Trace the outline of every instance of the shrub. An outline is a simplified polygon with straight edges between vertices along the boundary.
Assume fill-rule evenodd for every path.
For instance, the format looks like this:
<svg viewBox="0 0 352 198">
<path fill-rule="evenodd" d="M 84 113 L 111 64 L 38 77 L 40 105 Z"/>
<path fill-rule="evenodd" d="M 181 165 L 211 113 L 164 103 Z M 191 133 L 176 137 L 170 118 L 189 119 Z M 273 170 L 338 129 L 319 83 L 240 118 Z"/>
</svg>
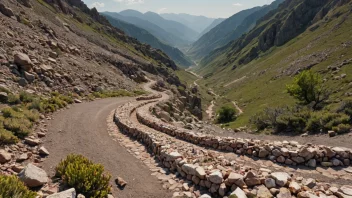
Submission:
<svg viewBox="0 0 352 198">
<path fill-rule="evenodd" d="M 347 115 L 342 113 L 334 113 L 323 111 L 319 111 L 321 112 L 313 112 L 311 116 L 308 121 L 307 125 L 306 130 L 312 132 L 320 132 L 318 131 L 326 132 L 329 130 L 333 129 L 333 127 L 336 127 L 341 124 L 348 124 L 350 119 L 351 118 Z"/>
<path fill-rule="evenodd" d="M 337 112 L 340 113 L 344 113 L 350 117 L 350 123 L 352 123 L 352 100 L 346 100 L 348 101 L 343 101 L 341 105 L 338 109 Z"/>
<path fill-rule="evenodd" d="M 8 118 L 4 120 L 3 124 L 5 129 L 12 132 L 16 136 L 20 138 L 23 138 L 29 135 L 31 132 L 32 123 L 27 119 L 23 118 Z"/>
<path fill-rule="evenodd" d="M 78 194 L 81 193 L 87 197 L 98 198 L 102 198 L 107 196 L 110 191 L 109 181 L 111 177 L 109 174 L 104 174 L 104 167 L 99 164 L 95 164 L 86 158 L 81 155 L 70 155 L 64 160 L 62 160 L 56 168 L 56 176 L 61 177 L 65 185 L 75 188 Z"/>
<path fill-rule="evenodd" d="M 25 103 L 29 103 L 34 101 L 35 99 L 35 95 L 28 93 L 24 91 L 21 91 L 19 97 L 21 102 Z"/>
<path fill-rule="evenodd" d="M 329 95 L 327 89 L 323 86 L 323 82 L 322 77 L 318 74 L 314 73 L 309 70 L 307 70 L 302 72 L 297 76 L 295 77 L 293 83 L 289 85 L 287 85 L 287 91 L 290 95 L 294 97 L 300 101 L 304 104 L 309 104 L 313 103 L 313 109 L 317 109 L 321 103 L 322 103 L 327 100 Z"/>
<path fill-rule="evenodd" d="M 19 95 L 13 94 L 12 93 L 8 95 L 8 101 L 6 101 L 10 104 L 20 104 L 21 102 Z"/>
<path fill-rule="evenodd" d="M 0 197 L 3 198 L 34 198 L 38 195 L 36 193 L 31 191 L 25 186 L 23 182 L 22 182 L 15 176 L 4 176 L 0 175 L 0 187 L 1 185 L 0 192 Z"/>
<path fill-rule="evenodd" d="M 351 125 L 347 124 L 340 124 L 337 126 L 333 127 L 333 130 L 339 134 L 348 133 L 351 129 Z"/>
<path fill-rule="evenodd" d="M 18 142 L 19 140 L 13 133 L 5 129 L 1 128 L 0 129 L 0 145 L 14 144 Z"/>
<path fill-rule="evenodd" d="M 228 123 L 234 121 L 236 118 L 236 112 L 235 108 L 227 106 L 223 106 L 218 112 L 217 122 L 220 123 Z"/>
<path fill-rule="evenodd" d="M 262 111 L 256 114 L 250 118 L 250 123 L 254 124 L 257 128 L 259 130 L 263 130 L 268 128 L 272 128 L 272 129 L 276 128 L 277 124 L 278 117 L 284 113 L 285 109 L 287 109 L 287 107 L 281 108 L 282 107 L 272 108 L 267 107 Z"/>
</svg>

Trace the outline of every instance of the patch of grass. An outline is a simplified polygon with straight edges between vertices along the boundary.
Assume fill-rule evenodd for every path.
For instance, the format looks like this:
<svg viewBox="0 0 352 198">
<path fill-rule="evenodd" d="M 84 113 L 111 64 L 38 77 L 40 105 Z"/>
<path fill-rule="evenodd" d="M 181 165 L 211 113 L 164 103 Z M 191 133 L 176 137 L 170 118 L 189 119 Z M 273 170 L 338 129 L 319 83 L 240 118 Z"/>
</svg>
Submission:
<svg viewBox="0 0 352 198">
<path fill-rule="evenodd" d="M 64 184 L 68 186 L 76 189 L 77 194 L 82 194 L 87 197 L 96 198 L 105 198 L 111 190 L 109 183 L 111 176 L 104 172 L 104 167 L 100 164 L 96 164 L 88 159 L 81 155 L 75 155 L 71 154 L 65 159 L 60 162 L 56 168 L 56 176 L 62 178 Z"/>
<path fill-rule="evenodd" d="M 10 176 L 0 175 L 0 187 L 1 185 L 0 192 L 0 197 L 5 198 L 33 198 L 37 197 L 37 194 L 36 193 L 31 191 L 25 186 L 23 182 L 18 179 L 18 177 L 14 176 Z"/>
</svg>

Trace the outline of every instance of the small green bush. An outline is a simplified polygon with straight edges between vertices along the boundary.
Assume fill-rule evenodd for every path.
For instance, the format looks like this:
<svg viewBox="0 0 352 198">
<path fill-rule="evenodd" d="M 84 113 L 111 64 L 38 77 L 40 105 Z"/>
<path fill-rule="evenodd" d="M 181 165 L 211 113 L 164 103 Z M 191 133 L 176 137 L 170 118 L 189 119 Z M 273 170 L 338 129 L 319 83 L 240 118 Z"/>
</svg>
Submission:
<svg viewBox="0 0 352 198">
<path fill-rule="evenodd" d="M 264 111 L 259 112 L 250 118 L 250 123 L 254 125 L 255 125 L 258 130 L 262 130 L 270 128 L 273 129 L 277 128 L 278 122 L 278 117 L 284 114 L 284 111 L 287 111 L 288 107 L 282 107 L 270 108 L 268 107 L 263 110 Z"/>
<path fill-rule="evenodd" d="M 336 127 L 341 124 L 348 124 L 350 119 L 351 118 L 347 115 L 342 113 L 333 113 L 324 111 L 321 111 L 317 112 L 313 112 L 307 123 L 306 130 L 312 132 L 318 132 L 323 131 L 321 132 L 326 132 L 333 129 L 333 127 Z"/>
<path fill-rule="evenodd" d="M 8 103 L 13 105 L 16 104 L 20 104 L 21 102 L 19 95 L 10 93 L 8 96 L 8 101 L 7 101 Z"/>
<path fill-rule="evenodd" d="M 4 120 L 3 124 L 5 129 L 12 132 L 16 136 L 20 138 L 23 138 L 29 135 L 31 132 L 32 123 L 27 119 L 23 118 L 8 118 Z"/>
<path fill-rule="evenodd" d="M 228 123 L 234 121 L 236 118 L 236 112 L 235 108 L 227 106 L 223 106 L 218 112 L 217 123 Z"/>
<path fill-rule="evenodd" d="M 38 195 L 36 193 L 31 191 L 25 186 L 23 182 L 22 182 L 15 176 L 4 176 L 0 175 L 0 197 L 3 198 L 34 198 Z"/>
<path fill-rule="evenodd" d="M 337 112 L 340 113 L 344 113 L 350 117 L 350 123 L 352 123 L 352 100 L 346 100 L 348 101 L 343 101 L 341 105 L 338 109 Z"/>
<path fill-rule="evenodd" d="M 35 96 L 35 95 L 29 93 L 24 91 L 21 91 L 19 97 L 21 102 L 24 103 L 29 103 L 34 101 L 36 97 Z"/>
<path fill-rule="evenodd" d="M 351 125 L 347 124 L 340 124 L 337 126 L 333 127 L 333 130 L 339 134 L 347 133 L 351 131 Z"/>
<path fill-rule="evenodd" d="M 100 164 L 94 164 L 93 162 L 81 155 L 70 155 L 64 160 L 62 160 L 56 168 L 56 176 L 61 177 L 65 185 L 72 187 L 76 189 L 77 193 L 81 193 L 87 197 L 96 198 L 105 198 L 108 194 L 110 192 L 110 188 L 109 181 L 111 177 L 109 174 L 104 174 L 104 167 Z"/>
<path fill-rule="evenodd" d="M 5 129 L 0 128 L 0 145 L 4 145 L 13 144 L 17 143 L 19 140 L 13 133 Z"/>
</svg>

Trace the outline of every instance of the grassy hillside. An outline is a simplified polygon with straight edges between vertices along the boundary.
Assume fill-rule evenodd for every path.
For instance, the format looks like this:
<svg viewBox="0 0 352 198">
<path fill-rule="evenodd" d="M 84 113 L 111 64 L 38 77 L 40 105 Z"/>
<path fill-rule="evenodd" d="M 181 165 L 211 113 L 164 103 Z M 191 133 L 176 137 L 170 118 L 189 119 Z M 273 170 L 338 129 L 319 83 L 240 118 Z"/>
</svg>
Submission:
<svg viewBox="0 0 352 198">
<path fill-rule="evenodd" d="M 206 78 L 197 82 L 202 86 L 216 90 L 218 94 L 223 96 L 216 104 L 221 104 L 235 100 L 244 111 L 235 122 L 231 123 L 230 127 L 236 127 L 247 125 L 250 117 L 266 107 L 294 104 L 296 101 L 286 93 L 285 88 L 288 83 L 292 82 L 293 77 L 301 71 L 310 68 L 324 77 L 326 85 L 333 91 L 330 97 L 330 104 L 325 108 L 332 111 L 338 107 L 342 101 L 350 98 L 352 90 L 352 28 L 352 20 L 351 15 L 352 5 L 351 1 L 319 1 L 295 0 L 286 2 L 279 9 L 266 15 L 254 29 L 239 39 L 215 53 L 196 70 Z M 287 37 L 282 37 L 283 33 Z M 272 28 L 274 24 L 276 28 Z"/>
<path fill-rule="evenodd" d="M 193 64 L 191 60 L 187 57 L 178 49 L 170 46 L 162 42 L 154 36 L 147 31 L 134 25 L 126 23 L 115 18 L 107 14 L 103 14 L 113 26 L 122 30 L 127 34 L 130 36 L 135 38 L 141 42 L 144 43 L 151 45 L 153 48 L 162 50 L 164 52 L 181 67 L 188 67 L 192 65 Z"/>
</svg>

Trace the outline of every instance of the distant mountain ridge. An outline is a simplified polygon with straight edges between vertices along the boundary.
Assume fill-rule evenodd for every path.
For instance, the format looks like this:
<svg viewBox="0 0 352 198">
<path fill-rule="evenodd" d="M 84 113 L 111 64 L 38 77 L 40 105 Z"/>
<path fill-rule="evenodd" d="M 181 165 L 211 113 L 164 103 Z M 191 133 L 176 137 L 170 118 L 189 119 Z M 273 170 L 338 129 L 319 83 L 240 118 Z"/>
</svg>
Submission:
<svg viewBox="0 0 352 198">
<path fill-rule="evenodd" d="M 147 21 L 156 25 L 175 37 L 178 37 L 179 39 L 187 42 L 187 44 L 190 44 L 196 40 L 199 33 L 178 22 L 165 19 L 156 13 L 152 12 L 147 12 L 143 14 L 143 13 L 133 10 L 125 10 L 117 14 L 128 17 L 135 17 L 145 21 Z M 181 43 L 177 45 L 179 46 L 180 45 L 184 45 L 184 43 Z"/>
<path fill-rule="evenodd" d="M 207 27 L 200 33 L 199 38 L 201 37 L 208 32 L 221 23 L 225 20 L 227 19 L 223 18 L 219 18 L 217 19 L 216 19 Z"/>
<path fill-rule="evenodd" d="M 208 27 L 216 20 L 218 19 L 214 18 L 211 18 L 203 16 L 197 16 L 183 13 L 179 14 L 169 13 L 164 13 L 159 15 L 163 17 L 163 18 L 181 23 L 194 30 L 198 33 L 201 33 Z"/>
<path fill-rule="evenodd" d="M 208 54 L 213 50 L 222 46 L 217 46 L 216 44 L 218 40 L 226 36 L 239 26 L 243 21 L 246 17 L 257 11 L 261 9 L 261 7 L 255 7 L 253 8 L 241 11 L 237 13 L 229 18 L 225 20 L 205 34 L 195 42 L 192 45 L 188 53 L 190 56 L 197 60 L 201 59 Z"/>
<path fill-rule="evenodd" d="M 157 38 L 146 30 L 118 19 L 106 13 L 102 13 L 106 18 L 113 26 L 122 30 L 128 35 L 135 38 L 141 42 L 144 43 L 149 44 L 151 47 L 162 50 L 164 52 L 181 67 L 188 67 L 192 65 L 192 61 L 187 57 L 178 49 L 174 47 L 168 45 L 164 43 Z"/>
<path fill-rule="evenodd" d="M 157 38 L 164 43 L 175 47 L 184 46 L 189 44 L 189 42 L 171 34 L 163 29 L 157 25 L 146 20 L 133 16 L 128 15 L 124 16 L 119 14 L 120 13 L 112 12 L 103 12 L 103 14 L 107 15 L 107 14 L 115 18 L 125 22 L 128 23 L 132 24 L 138 27 L 146 30 Z"/>
</svg>

